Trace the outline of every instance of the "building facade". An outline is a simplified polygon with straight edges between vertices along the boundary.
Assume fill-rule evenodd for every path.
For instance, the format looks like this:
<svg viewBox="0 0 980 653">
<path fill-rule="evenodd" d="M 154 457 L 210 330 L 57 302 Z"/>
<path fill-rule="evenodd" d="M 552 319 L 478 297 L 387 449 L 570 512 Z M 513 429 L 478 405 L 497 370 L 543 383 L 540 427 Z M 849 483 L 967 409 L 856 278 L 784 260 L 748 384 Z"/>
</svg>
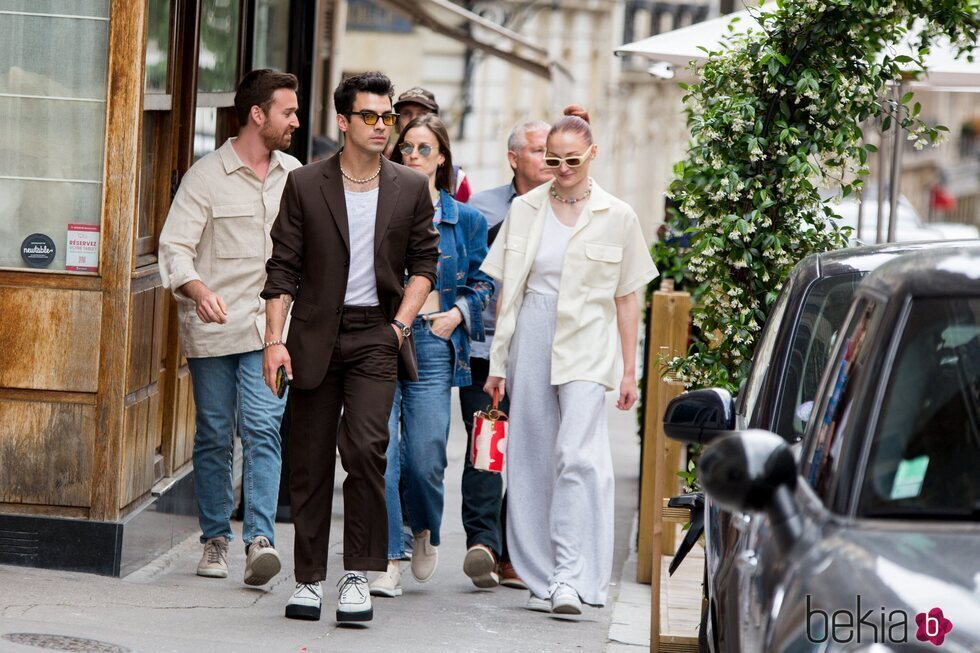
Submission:
<svg viewBox="0 0 980 653">
<path fill-rule="evenodd" d="M 50 567 L 119 575 L 141 565 L 197 529 L 190 475 L 194 411 L 186 362 L 180 355 L 174 302 L 161 287 L 156 264 L 157 239 L 177 184 L 195 159 L 213 150 L 238 129 L 232 103 L 238 77 L 254 67 L 270 66 L 298 71 L 306 89 L 312 86 L 317 2 L 291 0 L 0 0 L 0 343 L 0 563 Z M 308 135 L 298 143 L 297 154 L 305 157 Z M 304 106 L 301 120 L 308 125 L 312 106 Z"/>
</svg>

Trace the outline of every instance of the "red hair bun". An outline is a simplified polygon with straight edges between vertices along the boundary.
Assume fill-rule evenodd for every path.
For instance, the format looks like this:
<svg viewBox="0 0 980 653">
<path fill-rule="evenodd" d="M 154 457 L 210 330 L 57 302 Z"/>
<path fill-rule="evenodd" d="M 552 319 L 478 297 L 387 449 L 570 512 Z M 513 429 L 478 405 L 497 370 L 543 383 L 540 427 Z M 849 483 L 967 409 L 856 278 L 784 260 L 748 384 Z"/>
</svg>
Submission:
<svg viewBox="0 0 980 653">
<path fill-rule="evenodd" d="M 563 114 L 566 116 L 575 116 L 582 119 L 587 123 L 590 123 L 590 119 L 588 111 L 580 105 L 572 104 L 564 107 Z"/>
</svg>

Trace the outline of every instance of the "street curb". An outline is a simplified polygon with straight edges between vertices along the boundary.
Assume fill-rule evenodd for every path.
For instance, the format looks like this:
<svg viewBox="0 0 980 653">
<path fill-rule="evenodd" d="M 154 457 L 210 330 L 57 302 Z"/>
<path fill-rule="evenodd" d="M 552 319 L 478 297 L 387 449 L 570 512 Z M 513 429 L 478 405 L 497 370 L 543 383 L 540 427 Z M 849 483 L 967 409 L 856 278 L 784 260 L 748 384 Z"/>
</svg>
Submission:
<svg viewBox="0 0 980 653">
<path fill-rule="evenodd" d="M 630 537 L 630 552 L 621 570 L 619 592 L 613 610 L 608 636 L 606 653 L 637 653 L 649 650 L 651 589 L 650 585 L 635 582 L 636 574 L 637 553 L 635 545 L 638 526 L 638 515 L 634 514 Z"/>
</svg>

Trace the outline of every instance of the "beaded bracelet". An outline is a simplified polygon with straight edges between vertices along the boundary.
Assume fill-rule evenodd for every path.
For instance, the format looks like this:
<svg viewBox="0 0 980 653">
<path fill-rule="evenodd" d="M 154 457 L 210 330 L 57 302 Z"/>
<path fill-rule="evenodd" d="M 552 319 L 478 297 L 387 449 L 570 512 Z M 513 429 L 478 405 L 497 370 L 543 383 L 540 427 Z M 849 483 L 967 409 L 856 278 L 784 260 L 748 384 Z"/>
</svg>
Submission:
<svg viewBox="0 0 980 653">
<path fill-rule="evenodd" d="M 280 339 L 277 339 L 272 341 L 266 342 L 263 343 L 263 350 L 269 347 L 277 345 L 285 345 L 284 341 Z"/>
</svg>

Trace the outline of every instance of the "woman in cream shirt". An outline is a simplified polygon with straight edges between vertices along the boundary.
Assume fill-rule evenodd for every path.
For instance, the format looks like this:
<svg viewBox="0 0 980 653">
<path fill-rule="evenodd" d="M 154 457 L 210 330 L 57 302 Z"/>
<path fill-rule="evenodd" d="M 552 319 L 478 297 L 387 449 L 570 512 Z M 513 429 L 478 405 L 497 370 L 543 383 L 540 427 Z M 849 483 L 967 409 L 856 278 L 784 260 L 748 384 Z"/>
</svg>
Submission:
<svg viewBox="0 0 980 653">
<path fill-rule="evenodd" d="M 549 132 L 545 163 L 555 171 L 555 180 L 515 199 L 501 230 L 481 269 L 503 283 L 486 393 L 506 389 L 510 397 L 510 429 L 507 447 L 507 523 L 513 565 L 530 590 L 529 609 L 579 615 L 583 603 L 602 607 L 606 601 L 613 556 L 614 481 L 604 405 L 605 391 L 619 388 L 618 409 L 629 410 L 637 399 L 636 358 L 638 318 L 637 292 L 657 276 L 636 215 L 628 205 L 601 189 L 589 175 L 589 167 L 597 152 L 585 109 L 572 105 Z M 623 376 L 615 379 L 617 347 L 623 359 Z"/>
</svg>

